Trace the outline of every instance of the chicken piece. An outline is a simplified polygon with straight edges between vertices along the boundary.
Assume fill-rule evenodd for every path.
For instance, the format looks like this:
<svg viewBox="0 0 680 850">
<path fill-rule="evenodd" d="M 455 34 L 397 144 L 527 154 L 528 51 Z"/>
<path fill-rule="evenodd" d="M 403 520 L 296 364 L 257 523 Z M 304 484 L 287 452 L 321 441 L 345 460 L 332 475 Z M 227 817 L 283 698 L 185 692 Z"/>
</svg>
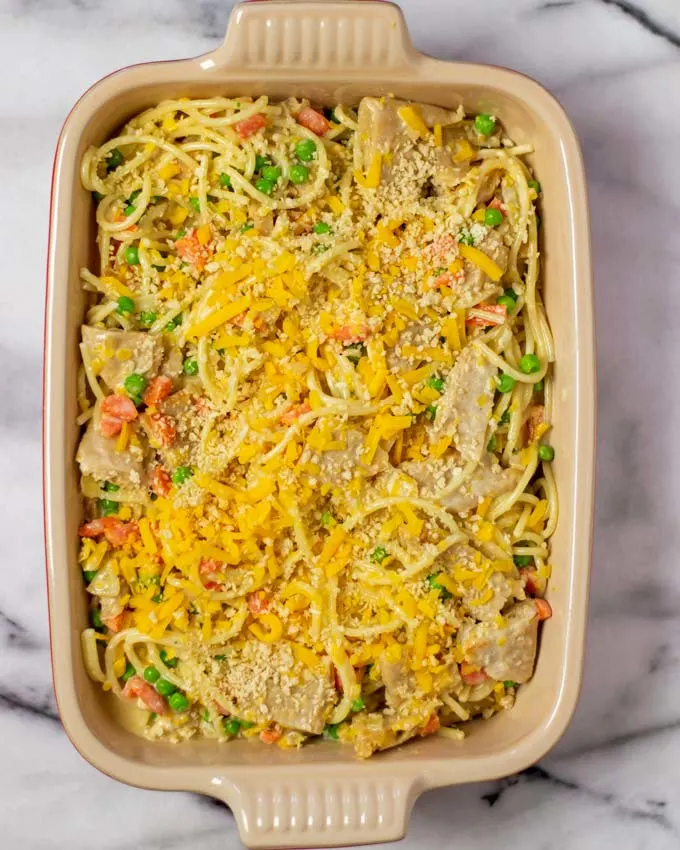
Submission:
<svg viewBox="0 0 680 850">
<path fill-rule="evenodd" d="M 458 587 L 459 594 L 456 594 L 467 607 L 473 617 L 481 621 L 493 620 L 507 604 L 510 599 L 522 594 L 523 584 L 516 569 L 513 565 L 511 572 L 493 571 L 482 589 L 469 582 L 459 582 Z M 441 555 L 433 565 L 433 572 L 442 569 L 455 580 L 455 570 L 459 567 L 484 574 L 488 567 L 488 561 L 478 563 L 479 555 L 477 551 L 466 544 L 457 544 Z M 474 602 L 489 588 L 492 592 L 492 597 L 481 605 Z"/>
<path fill-rule="evenodd" d="M 308 671 L 309 675 L 306 681 L 289 687 L 272 682 L 268 683 L 265 701 L 273 721 L 290 728 L 310 734 L 321 734 L 324 728 L 333 692 L 326 677 L 315 675 Z"/>
<path fill-rule="evenodd" d="M 408 699 L 413 696 L 416 689 L 415 674 L 409 670 L 404 660 L 390 661 L 383 652 L 379 659 L 380 676 L 385 686 L 385 694 L 387 703 L 390 708 L 397 709 Z"/>
<path fill-rule="evenodd" d="M 504 469 L 494 462 L 490 455 L 486 455 L 470 476 L 457 489 L 447 492 L 463 468 L 460 457 L 450 455 L 440 459 L 430 459 L 423 462 L 406 462 L 401 465 L 400 469 L 415 480 L 420 485 L 419 490 L 421 497 L 438 501 L 448 510 L 454 513 L 463 513 L 477 507 L 482 500 L 488 497 L 495 497 L 510 491 L 516 485 L 521 473 L 513 468 Z"/>
<path fill-rule="evenodd" d="M 496 366 L 484 357 L 472 346 L 468 346 L 462 351 L 448 375 L 443 393 L 437 404 L 435 421 L 431 427 L 431 437 L 433 441 L 443 436 L 451 436 L 455 445 L 464 461 L 480 461 L 485 449 L 487 428 L 490 420 L 495 389 L 495 380 L 498 370 Z"/>
<path fill-rule="evenodd" d="M 380 446 L 376 451 L 372 462 L 367 465 L 362 462 L 362 455 L 364 450 L 365 436 L 359 429 L 349 428 L 343 434 L 333 435 L 333 439 L 345 439 L 345 448 L 316 453 L 306 448 L 300 460 L 304 463 L 311 461 L 319 466 L 318 478 L 324 483 L 337 485 L 344 481 L 349 481 L 358 473 L 364 478 L 370 478 L 389 467 L 389 460 L 387 451 Z"/>
<path fill-rule="evenodd" d="M 488 300 L 501 293 L 502 289 L 500 283 L 492 281 L 484 271 L 468 260 L 465 260 L 461 277 L 456 279 L 453 289 L 456 300 L 456 308 L 469 308 Z M 504 273 L 507 269 L 509 250 L 496 230 L 490 229 L 475 247 L 491 258 Z"/>
<path fill-rule="evenodd" d="M 461 120 L 463 116 L 463 109 L 454 111 L 428 105 L 415 104 L 389 98 L 367 98 L 361 100 L 358 113 L 358 131 L 360 162 L 363 171 L 367 173 L 376 154 L 383 155 L 378 193 L 382 193 L 388 186 L 393 198 L 396 188 L 400 202 L 414 201 L 432 189 L 442 192 L 460 180 L 468 168 L 454 165 L 449 148 L 436 146 L 431 133 L 426 140 L 420 140 L 418 135 L 398 113 L 402 107 L 412 108 L 428 129 L 436 124 L 447 127 Z"/>
<path fill-rule="evenodd" d="M 82 340 L 90 361 L 96 364 L 98 360 L 102 364 L 97 374 L 112 391 L 121 388 L 126 377 L 133 373 L 140 374 L 147 378 L 156 374 L 162 362 L 164 351 L 161 337 L 144 332 L 105 329 L 82 325 Z"/>
<path fill-rule="evenodd" d="M 467 662 L 484 670 L 491 678 L 501 681 L 511 680 L 517 683 L 525 683 L 532 677 L 537 643 L 538 615 L 533 602 L 519 602 L 505 615 L 506 625 L 500 626 L 492 622 L 479 623 L 474 625 L 466 624 L 461 627 L 459 639 Z"/>
<path fill-rule="evenodd" d="M 426 104 L 417 104 L 391 98 L 364 97 L 360 103 L 358 113 L 358 137 L 360 146 L 361 166 L 364 172 L 369 169 L 374 153 L 385 154 L 413 146 L 413 135 L 399 115 L 399 108 L 410 106 L 418 110 L 426 126 L 431 129 L 436 123 L 444 127 L 454 124 L 461 120 L 462 114 L 461 110 L 453 111 Z M 383 179 L 387 180 L 391 175 L 390 167 L 383 166 Z"/>
<path fill-rule="evenodd" d="M 149 438 L 151 445 L 158 450 L 165 466 L 169 469 L 173 469 L 180 465 L 197 465 L 203 422 L 203 417 L 197 404 L 193 393 L 189 388 L 174 393 L 159 403 L 155 414 L 144 413 L 139 419 Z"/>
<path fill-rule="evenodd" d="M 323 730 L 329 713 L 336 698 L 336 693 L 327 670 L 316 673 L 294 660 L 290 646 L 286 644 L 266 644 L 260 641 L 248 640 L 242 649 L 228 651 L 228 661 L 225 665 L 221 682 L 227 695 L 236 703 L 242 716 L 264 723 L 273 722 L 310 734 L 320 734 Z"/>
<path fill-rule="evenodd" d="M 438 332 L 433 326 L 424 324 L 420 322 L 410 322 L 400 333 L 396 345 L 387 352 L 386 361 L 388 367 L 392 373 L 400 373 L 415 367 L 415 360 L 401 355 L 402 346 L 438 346 Z"/>
<path fill-rule="evenodd" d="M 139 426 L 137 422 L 128 423 L 132 436 L 124 451 L 116 451 L 117 440 L 104 437 L 99 429 L 102 416 L 101 401 L 97 401 L 94 411 L 78 449 L 76 459 L 83 475 L 88 475 L 98 481 L 107 481 L 142 492 L 146 491 L 146 473 L 145 468 L 146 446 L 140 439 Z"/>
</svg>

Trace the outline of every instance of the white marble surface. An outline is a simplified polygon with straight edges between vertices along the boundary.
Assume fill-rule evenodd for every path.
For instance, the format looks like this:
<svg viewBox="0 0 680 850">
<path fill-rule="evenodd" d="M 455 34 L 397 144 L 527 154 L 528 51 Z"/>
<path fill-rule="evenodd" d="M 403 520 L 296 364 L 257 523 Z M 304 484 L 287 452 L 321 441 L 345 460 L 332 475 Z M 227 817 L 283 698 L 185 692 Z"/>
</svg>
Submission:
<svg viewBox="0 0 680 850">
<path fill-rule="evenodd" d="M 509 848 L 663 850 L 680 847 L 680 604 L 677 505 L 680 498 L 680 456 L 677 451 L 680 350 L 675 309 L 680 310 L 680 174 L 677 151 L 680 140 L 680 3 L 676 0 L 484 0 L 402 0 L 416 45 L 436 55 L 508 65 L 535 76 L 561 98 L 583 142 L 589 177 L 596 280 L 600 390 L 599 481 L 588 656 L 582 697 L 575 719 L 560 745 L 538 766 L 504 782 L 431 792 L 417 802 L 405 848 Z M 129 63 L 196 54 L 216 45 L 224 31 L 231 0 L 0 0 L 0 54 L 2 58 L 0 156 L 0 467 L 3 479 L 0 515 L 0 846 L 9 850 L 177 848 L 204 850 L 239 846 L 232 817 L 224 807 L 190 794 L 162 794 L 127 788 L 94 771 L 71 747 L 57 720 L 51 688 L 43 565 L 40 477 L 40 392 L 45 240 L 52 154 L 63 118 L 81 92 L 104 74 Z"/>
</svg>

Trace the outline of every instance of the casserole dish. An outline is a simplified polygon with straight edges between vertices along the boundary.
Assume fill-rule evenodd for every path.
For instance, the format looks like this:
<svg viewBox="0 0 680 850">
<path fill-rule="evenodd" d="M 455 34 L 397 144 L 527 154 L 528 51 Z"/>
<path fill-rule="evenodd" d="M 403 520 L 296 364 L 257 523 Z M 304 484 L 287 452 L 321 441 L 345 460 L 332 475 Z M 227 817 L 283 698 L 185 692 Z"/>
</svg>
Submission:
<svg viewBox="0 0 680 850">
<path fill-rule="evenodd" d="M 413 50 L 399 10 L 391 4 L 368 2 L 270 2 L 235 7 L 223 46 L 196 59 L 136 66 L 109 76 L 88 91 L 70 113 L 61 135 L 55 159 L 48 260 L 44 407 L 45 526 L 54 678 L 57 701 L 66 732 L 83 756 L 107 774 L 134 785 L 157 789 L 194 791 L 220 798 L 233 809 L 243 841 L 251 847 L 334 846 L 392 840 L 402 837 L 412 804 L 422 791 L 437 786 L 494 778 L 520 770 L 541 757 L 563 733 L 575 706 L 580 681 L 585 627 L 592 516 L 594 452 L 594 367 L 590 266 L 584 175 L 577 141 L 561 108 L 538 84 L 510 71 L 474 65 L 439 62 Z M 562 512 L 552 543 L 553 577 L 547 595 L 555 614 L 542 635 L 535 676 L 520 691 L 515 709 L 472 724 L 462 743 L 434 736 L 359 763 L 349 749 L 326 741 L 288 752 L 237 741 L 220 747 L 204 739 L 178 745 L 149 742 L 135 735 L 115 712 L 112 703 L 86 675 L 78 638 L 86 619 L 86 603 L 77 562 L 77 530 L 82 513 L 74 456 L 80 430 L 75 425 L 77 344 L 84 303 L 77 272 L 95 259 L 95 228 L 91 196 L 81 187 L 79 165 L 85 148 L 108 137 L 131 116 L 167 97 L 217 95 L 305 96 L 320 104 L 355 103 L 363 96 L 393 93 L 396 97 L 498 115 L 516 144 L 533 143 L 532 166 L 545 188 L 542 210 L 545 301 L 556 345 L 554 444 L 558 458 L 554 465 Z"/>
</svg>

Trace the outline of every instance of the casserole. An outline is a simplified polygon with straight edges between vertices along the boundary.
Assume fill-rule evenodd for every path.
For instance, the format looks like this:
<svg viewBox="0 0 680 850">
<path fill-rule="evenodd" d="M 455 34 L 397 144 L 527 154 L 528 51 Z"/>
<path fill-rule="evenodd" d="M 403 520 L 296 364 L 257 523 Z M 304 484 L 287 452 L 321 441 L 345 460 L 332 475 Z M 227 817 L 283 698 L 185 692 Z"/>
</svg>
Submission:
<svg viewBox="0 0 680 850">
<path fill-rule="evenodd" d="M 594 370 L 590 268 L 584 175 L 576 138 L 562 110 L 538 84 L 512 72 L 474 65 L 438 62 L 413 50 L 398 8 L 385 3 L 315 2 L 271 2 L 235 8 L 223 46 L 197 59 L 132 67 L 107 77 L 84 95 L 67 119 L 55 154 L 47 289 L 44 425 L 45 524 L 55 692 L 65 729 L 80 752 L 99 769 L 125 782 L 151 788 L 196 791 L 220 798 L 232 807 L 244 842 L 251 846 L 328 846 L 393 840 L 403 835 L 408 814 L 419 793 L 430 787 L 494 778 L 519 770 L 542 756 L 564 730 L 574 708 L 579 687 L 584 637 L 592 516 L 594 448 Z M 553 578 L 547 596 L 555 614 L 543 635 L 534 679 L 520 691 L 516 707 L 483 723 L 473 723 L 464 742 L 434 737 L 382 755 L 368 763 L 357 763 L 349 751 L 325 742 L 287 753 L 236 741 L 225 748 L 200 740 L 179 746 L 142 741 L 116 716 L 110 702 L 87 677 L 80 655 L 79 636 L 87 615 L 78 569 L 76 529 L 82 518 L 74 456 L 79 431 L 75 425 L 77 340 L 84 302 L 76 270 L 94 261 L 95 247 L 91 199 L 80 184 L 79 163 L 87 146 L 100 143 L 135 113 L 167 97 L 210 95 L 215 93 L 306 97 L 323 104 L 357 102 L 361 96 L 386 94 L 451 107 L 462 103 L 468 111 L 497 114 L 516 144 L 533 143 L 532 166 L 544 186 L 543 219 L 545 302 L 554 333 L 558 366 L 555 372 L 555 424 L 552 440 L 559 456 L 554 465 L 562 512 L 553 541 Z"/>
</svg>

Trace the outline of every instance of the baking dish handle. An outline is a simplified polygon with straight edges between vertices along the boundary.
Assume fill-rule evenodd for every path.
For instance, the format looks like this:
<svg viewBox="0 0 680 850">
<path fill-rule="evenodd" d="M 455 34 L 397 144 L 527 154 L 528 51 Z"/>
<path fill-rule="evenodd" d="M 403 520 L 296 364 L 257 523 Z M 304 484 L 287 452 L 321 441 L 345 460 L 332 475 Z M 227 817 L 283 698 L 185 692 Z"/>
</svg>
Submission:
<svg viewBox="0 0 680 850">
<path fill-rule="evenodd" d="M 423 787 L 414 777 L 385 777 L 384 773 L 357 777 L 357 773 L 341 775 L 339 771 L 331 775 L 320 766 L 303 777 L 296 775 L 275 780 L 259 771 L 255 775 L 230 781 L 214 780 L 209 793 L 221 799 L 230 806 L 236 820 L 241 840 L 249 848 L 308 848 L 348 846 L 400 840 L 405 834 L 410 812 Z"/>
<path fill-rule="evenodd" d="M 232 66 L 273 67 L 288 71 L 299 69 L 308 75 L 337 70 L 345 75 L 365 74 L 373 69 L 388 70 L 394 74 L 411 71 L 420 54 L 413 47 L 401 10 L 391 2 L 367 0 L 261 0 L 261 2 L 243 2 L 238 4 L 231 13 L 224 43 L 208 55 L 216 68 Z"/>
</svg>

